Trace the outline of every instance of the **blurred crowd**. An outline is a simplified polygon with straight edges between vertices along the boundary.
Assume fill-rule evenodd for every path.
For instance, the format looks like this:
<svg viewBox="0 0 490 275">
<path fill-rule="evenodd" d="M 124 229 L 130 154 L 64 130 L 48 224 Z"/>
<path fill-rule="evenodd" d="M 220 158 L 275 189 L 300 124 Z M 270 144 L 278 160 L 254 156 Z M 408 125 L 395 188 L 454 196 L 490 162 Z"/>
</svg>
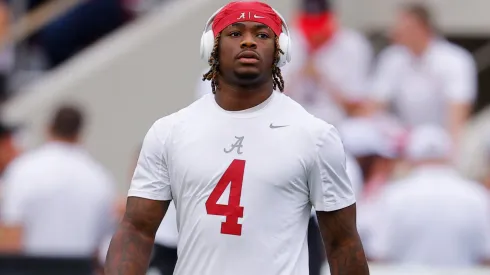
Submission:
<svg viewBox="0 0 490 275">
<path fill-rule="evenodd" d="M 459 155 L 461 138 L 477 95 L 477 71 L 472 55 L 460 46 L 450 43 L 440 34 L 429 9 L 421 3 L 407 3 L 399 6 L 388 35 L 392 43 L 375 56 L 371 44 L 360 32 L 342 27 L 327 1 L 305 0 L 301 9 L 292 23 L 294 47 L 293 60 L 283 71 L 286 84 L 286 93 L 303 105 L 307 110 L 337 127 L 343 139 L 345 149 L 348 155 L 347 168 L 357 195 L 358 215 L 358 226 L 369 260 L 383 263 L 457 267 L 490 264 L 490 194 L 483 183 L 473 182 L 458 172 L 454 164 Z"/>
<path fill-rule="evenodd" d="M 336 126 L 341 134 L 347 155 L 346 167 L 357 196 L 358 226 L 369 261 L 373 262 L 444 267 L 467 267 L 490 264 L 490 173 L 478 182 L 469 179 L 455 168 L 455 161 L 458 157 L 462 133 L 466 126 L 477 95 L 477 71 L 472 55 L 463 48 L 449 42 L 440 34 L 429 9 L 421 4 L 403 4 L 397 11 L 394 22 L 387 34 L 392 43 L 377 54 L 364 34 L 341 25 L 330 2 L 325 0 L 301 0 L 296 14 L 289 23 L 294 44 L 291 63 L 282 70 L 286 86 L 286 93 L 314 115 Z M 59 108 L 46 128 L 48 143 L 32 152 L 21 152 L 16 143 L 16 127 L 0 125 L 0 252 L 34 255 L 93 257 L 103 263 L 111 232 L 124 211 L 124 196 L 119 198 L 112 177 L 83 149 L 81 137 L 84 123 L 83 111 L 76 107 L 66 105 Z M 70 13 L 41 32 L 35 40 L 46 52 L 53 65 L 73 54 L 79 47 L 65 48 L 66 43 L 74 43 L 64 27 L 70 21 L 80 27 L 85 26 Z M 151 264 L 170 268 L 163 258 L 174 260 L 178 234 L 172 204 L 157 236 L 155 254 Z M 211 92 L 210 82 L 202 82 L 200 75 L 195 98 Z M 126 12 L 114 14 L 114 26 L 126 21 Z M 99 0 L 94 2 L 129 2 Z M 112 18 L 104 12 L 104 19 Z"/>
<path fill-rule="evenodd" d="M 36 78 L 44 72 L 57 67 L 100 39 L 106 36 L 141 15 L 151 11 L 151 9 L 166 0 L 72 0 L 68 1 L 58 0 L 0 0 L 0 103 L 25 82 Z M 57 11 L 62 11 L 58 15 Z"/>
</svg>

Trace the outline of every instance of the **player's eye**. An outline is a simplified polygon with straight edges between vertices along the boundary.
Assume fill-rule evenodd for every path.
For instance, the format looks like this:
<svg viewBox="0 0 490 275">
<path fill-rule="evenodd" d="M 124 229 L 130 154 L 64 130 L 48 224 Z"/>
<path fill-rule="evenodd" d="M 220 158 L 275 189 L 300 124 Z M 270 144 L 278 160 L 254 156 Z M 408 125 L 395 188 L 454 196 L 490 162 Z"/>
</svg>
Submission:
<svg viewBox="0 0 490 275">
<path fill-rule="evenodd" d="M 260 33 L 256 35 L 258 36 L 257 37 L 264 39 L 266 39 L 270 37 L 267 33 Z"/>
<path fill-rule="evenodd" d="M 240 36 L 241 35 L 240 32 L 235 32 L 237 31 L 233 32 L 230 32 L 229 36 L 236 37 Z"/>
</svg>

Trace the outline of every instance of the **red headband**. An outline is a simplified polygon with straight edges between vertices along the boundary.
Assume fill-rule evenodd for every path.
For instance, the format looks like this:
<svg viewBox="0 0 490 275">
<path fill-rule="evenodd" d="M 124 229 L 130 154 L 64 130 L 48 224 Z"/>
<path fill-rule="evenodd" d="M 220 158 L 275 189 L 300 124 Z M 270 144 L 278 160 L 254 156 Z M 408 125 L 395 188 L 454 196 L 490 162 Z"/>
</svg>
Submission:
<svg viewBox="0 0 490 275">
<path fill-rule="evenodd" d="M 264 3 L 254 1 L 252 2 L 232 2 L 226 5 L 214 18 L 212 26 L 213 33 L 215 37 L 224 29 L 230 25 L 239 22 L 249 21 L 261 23 L 268 26 L 278 37 L 282 32 L 282 20 L 270 6 Z"/>
</svg>

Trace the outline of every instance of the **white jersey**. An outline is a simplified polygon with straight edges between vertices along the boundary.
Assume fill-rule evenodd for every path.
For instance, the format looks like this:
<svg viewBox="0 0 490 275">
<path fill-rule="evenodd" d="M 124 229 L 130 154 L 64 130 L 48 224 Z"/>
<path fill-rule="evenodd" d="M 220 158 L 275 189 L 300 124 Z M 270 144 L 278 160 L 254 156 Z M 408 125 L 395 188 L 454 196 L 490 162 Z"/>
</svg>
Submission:
<svg viewBox="0 0 490 275">
<path fill-rule="evenodd" d="M 11 164 L 6 172 L 2 190 L 3 198 L 0 202 L 0 222 L 9 227 L 21 226 L 23 230 L 22 238 L 23 244 L 23 253 L 30 255 L 92 256 L 97 249 L 100 242 L 105 235 L 113 231 L 116 221 L 111 218 L 115 194 L 115 185 L 111 175 L 80 146 L 61 142 L 51 142 L 18 158 Z"/>
<path fill-rule="evenodd" d="M 257 274 L 280 275 L 303 275 L 308 273 L 307 227 L 312 205 L 318 211 L 332 211 L 347 207 L 356 201 L 346 171 L 346 156 L 337 130 L 327 123 L 308 114 L 301 106 L 285 95 L 275 92 L 270 98 L 258 106 L 247 110 L 232 112 L 223 110 L 216 102 L 212 94 L 206 95 L 183 110 L 158 120 L 150 129 L 146 135 L 128 195 L 156 200 L 175 200 L 179 235 L 178 246 L 178 260 L 174 275 L 180 275 L 242 275 Z"/>
<path fill-rule="evenodd" d="M 469 181 L 463 178 L 452 168 L 444 166 L 431 165 L 423 167 L 418 167 L 406 178 L 390 184 L 378 199 L 373 209 L 375 220 L 370 221 L 374 224 L 372 238 L 366 247 L 368 252 L 373 258 L 380 259 L 396 264 L 449 267 L 464 267 L 473 266 L 490 259 L 490 203 L 487 191 L 478 183 Z"/>
</svg>

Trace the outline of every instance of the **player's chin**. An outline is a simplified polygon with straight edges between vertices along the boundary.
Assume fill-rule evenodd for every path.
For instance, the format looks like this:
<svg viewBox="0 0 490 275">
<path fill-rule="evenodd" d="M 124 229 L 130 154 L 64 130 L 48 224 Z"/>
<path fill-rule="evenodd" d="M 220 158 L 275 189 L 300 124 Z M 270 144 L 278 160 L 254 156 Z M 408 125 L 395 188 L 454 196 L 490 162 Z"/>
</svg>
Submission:
<svg viewBox="0 0 490 275">
<path fill-rule="evenodd" d="M 234 73 L 237 78 L 246 80 L 250 80 L 258 78 L 261 74 L 261 70 L 257 67 L 251 66 L 240 66 L 242 67 L 235 68 Z"/>
</svg>

